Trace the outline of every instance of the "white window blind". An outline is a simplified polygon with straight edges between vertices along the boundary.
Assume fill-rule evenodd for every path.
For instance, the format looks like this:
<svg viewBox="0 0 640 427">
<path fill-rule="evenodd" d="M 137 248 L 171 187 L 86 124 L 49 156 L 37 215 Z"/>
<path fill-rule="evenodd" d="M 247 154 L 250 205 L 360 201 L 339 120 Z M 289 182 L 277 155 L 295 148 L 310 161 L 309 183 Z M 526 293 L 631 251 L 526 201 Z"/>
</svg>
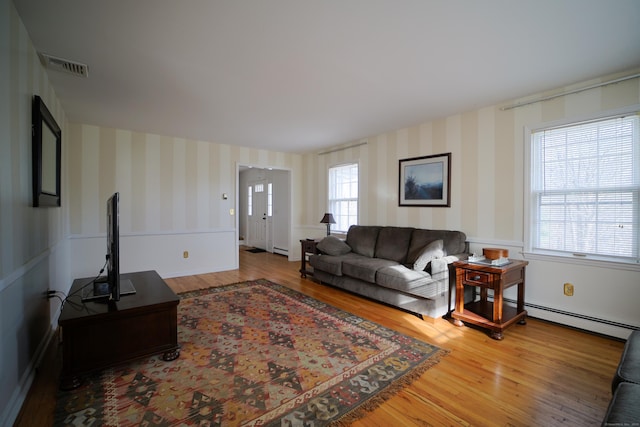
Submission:
<svg viewBox="0 0 640 427">
<path fill-rule="evenodd" d="M 346 232 L 351 225 L 357 224 L 358 218 L 358 163 L 352 163 L 329 168 L 329 183 L 328 187 L 329 195 L 329 212 L 333 214 L 336 224 L 333 228 L 334 231 L 342 232 Z"/>
<path fill-rule="evenodd" d="M 532 248 L 534 252 L 553 252 L 566 255 L 639 263 L 640 222 L 639 218 L 640 156 L 639 115 L 634 114 L 538 131 L 532 134 L 531 194 Z"/>
</svg>

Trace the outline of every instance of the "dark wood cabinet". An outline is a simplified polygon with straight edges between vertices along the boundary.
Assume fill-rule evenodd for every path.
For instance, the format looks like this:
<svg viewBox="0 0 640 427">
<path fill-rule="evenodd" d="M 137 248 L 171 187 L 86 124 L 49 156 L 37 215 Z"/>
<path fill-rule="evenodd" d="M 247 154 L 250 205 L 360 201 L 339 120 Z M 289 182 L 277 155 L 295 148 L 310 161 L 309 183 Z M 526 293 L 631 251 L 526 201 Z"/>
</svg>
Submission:
<svg viewBox="0 0 640 427">
<path fill-rule="evenodd" d="M 74 388 L 80 384 L 80 375 L 143 357 L 163 353 L 163 360 L 175 360 L 179 355 L 179 346 L 177 338 L 177 310 L 179 299 L 155 270 L 121 275 L 122 279 L 130 279 L 136 290 L 136 294 L 123 296 L 117 301 L 82 301 L 80 289 L 93 279 L 75 279 L 58 321 L 62 331 L 63 349 L 63 363 L 61 379 L 61 388 L 65 389 Z"/>
<path fill-rule="evenodd" d="M 494 266 L 463 261 L 453 262 L 456 272 L 456 298 L 455 309 L 452 315 L 457 326 L 461 326 L 466 322 L 488 329 L 492 338 L 499 340 L 503 339 L 503 330 L 515 323 L 525 324 L 527 312 L 524 308 L 525 276 L 525 271 L 528 261 L 513 260 L 508 264 L 501 266 Z M 518 286 L 518 294 L 516 307 L 504 305 L 503 296 L 504 290 L 512 286 Z M 464 299 L 464 286 L 472 286 L 480 288 L 480 300 L 465 304 Z M 493 290 L 493 301 L 488 300 L 488 290 Z"/>
</svg>

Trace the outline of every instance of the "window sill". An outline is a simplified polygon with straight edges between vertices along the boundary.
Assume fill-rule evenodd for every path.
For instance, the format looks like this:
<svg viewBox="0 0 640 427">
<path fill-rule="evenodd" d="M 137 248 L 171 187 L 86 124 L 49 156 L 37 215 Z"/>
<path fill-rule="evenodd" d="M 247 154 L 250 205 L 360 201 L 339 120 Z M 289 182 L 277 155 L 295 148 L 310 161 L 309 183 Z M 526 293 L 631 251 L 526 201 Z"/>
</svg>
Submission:
<svg viewBox="0 0 640 427">
<path fill-rule="evenodd" d="M 601 259 L 596 259 L 592 257 L 576 257 L 568 255 L 566 256 L 555 254 L 546 254 L 522 251 L 522 255 L 525 260 L 532 260 L 543 261 L 586 266 L 602 268 L 640 272 L 640 264 L 635 263 L 619 262 Z"/>
</svg>

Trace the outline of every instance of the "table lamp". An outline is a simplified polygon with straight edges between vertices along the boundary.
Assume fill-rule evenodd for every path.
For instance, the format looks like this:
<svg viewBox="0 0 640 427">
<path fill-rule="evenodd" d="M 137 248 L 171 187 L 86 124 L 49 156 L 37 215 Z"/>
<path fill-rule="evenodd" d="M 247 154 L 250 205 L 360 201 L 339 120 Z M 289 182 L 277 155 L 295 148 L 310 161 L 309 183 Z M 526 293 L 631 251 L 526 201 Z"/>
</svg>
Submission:
<svg viewBox="0 0 640 427">
<path fill-rule="evenodd" d="M 331 235 L 330 234 L 330 228 L 331 224 L 335 224 L 336 222 L 332 214 L 330 213 L 325 213 L 320 223 L 325 223 L 327 227 L 327 236 Z"/>
</svg>

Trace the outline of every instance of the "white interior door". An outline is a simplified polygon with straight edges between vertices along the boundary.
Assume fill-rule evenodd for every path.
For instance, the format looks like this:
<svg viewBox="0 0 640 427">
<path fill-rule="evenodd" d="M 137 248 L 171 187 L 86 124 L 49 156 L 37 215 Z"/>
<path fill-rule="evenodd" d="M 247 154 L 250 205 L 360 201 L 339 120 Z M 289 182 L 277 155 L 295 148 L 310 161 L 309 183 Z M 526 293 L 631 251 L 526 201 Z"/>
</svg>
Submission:
<svg viewBox="0 0 640 427">
<path fill-rule="evenodd" d="M 250 183 L 248 187 L 249 202 L 248 217 L 248 243 L 252 246 L 266 250 L 267 240 L 267 187 L 266 180 L 261 180 Z"/>
</svg>

